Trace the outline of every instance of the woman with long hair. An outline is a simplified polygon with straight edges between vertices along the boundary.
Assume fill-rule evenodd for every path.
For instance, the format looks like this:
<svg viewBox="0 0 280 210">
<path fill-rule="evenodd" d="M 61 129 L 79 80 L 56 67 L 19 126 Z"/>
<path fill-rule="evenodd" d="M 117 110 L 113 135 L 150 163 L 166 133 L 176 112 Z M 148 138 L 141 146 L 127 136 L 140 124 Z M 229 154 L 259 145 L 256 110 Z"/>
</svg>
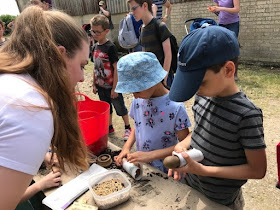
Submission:
<svg viewBox="0 0 280 210">
<path fill-rule="evenodd" d="M 64 170 L 64 163 L 75 169 L 87 170 L 88 166 L 88 153 L 80 131 L 75 104 L 76 99 L 73 93 L 77 83 L 84 80 L 84 66 L 88 63 L 89 43 L 87 34 L 70 16 L 58 11 L 43 11 L 40 7 L 32 6 L 25 9 L 18 18 L 13 32 L 10 38 L 0 50 L 0 187 L 0 203 L 1 209 L 14 209 L 18 203 L 39 168 L 50 145 L 52 150 L 56 154 L 62 170 Z"/>
</svg>

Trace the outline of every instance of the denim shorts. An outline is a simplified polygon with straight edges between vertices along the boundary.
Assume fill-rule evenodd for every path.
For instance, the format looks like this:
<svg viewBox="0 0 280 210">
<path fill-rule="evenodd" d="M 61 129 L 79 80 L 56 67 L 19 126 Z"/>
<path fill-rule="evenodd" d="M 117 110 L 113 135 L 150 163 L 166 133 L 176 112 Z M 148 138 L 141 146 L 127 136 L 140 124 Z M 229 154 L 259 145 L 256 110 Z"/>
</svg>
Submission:
<svg viewBox="0 0 280 210">
<path fill-rule="evenodd" d="M 111 96 L 111 90 L 113 89 L 107 89 L 97 86 L 96 86 L 97 88 L 99 97 L 101 101 L 104 101 L 110 104 L 110 114 L 114 113 L 113 112 L 112 103 L 114 107 L 118 116 L 124 116 L 128 114 L 128 111 L 124 103 L 124 101 L 123 97 L 121 93 L 119 93 L 117 98 L 112 99 Z"/>
<path fill-rule="evenodd" d="M 228 29 L 234 32 L 235 32 L 237 38 L 238 38 L 239 32 L 239 22 L 235 22 L 235 23 L 228 24 L 224 25 L 225 24 L 219 24 L 219 25 Z"/>
</svg>

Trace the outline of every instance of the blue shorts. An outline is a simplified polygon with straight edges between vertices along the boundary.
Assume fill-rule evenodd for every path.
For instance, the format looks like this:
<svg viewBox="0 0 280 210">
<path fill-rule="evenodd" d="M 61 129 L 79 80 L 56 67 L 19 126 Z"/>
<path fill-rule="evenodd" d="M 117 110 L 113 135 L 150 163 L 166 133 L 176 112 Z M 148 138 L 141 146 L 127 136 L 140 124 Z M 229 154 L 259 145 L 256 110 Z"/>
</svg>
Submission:
<svg viewBox="0 0 280 210">
<path fill-rule="evenodd" d="M 237 38 L 238 38 L 239 32 L 239 22 L 235 22 L 235 23 L 228 24 L 224 25 L 225 24 L 219 24 L 219 25 L 228 29 L 234 32 L 235 32 Z"/>
<path fill-rule="evenodd" d="M 124 116 L 128 114 L 128 111 L 124 103 L 124 101 L 123 97 L 121 93 L 119 93 L 117 98 L 112 99 L 111 96 L 111 90 L 113 89 L 107 89 L 97 86 L 96 87 L 98 91 L 98 94 L 101 101 L 104 101 L 110 104 L 110 114 L 114 113 L 113 112 L 112 103 L 114 107 L 118 116 Z"/>
</svg>

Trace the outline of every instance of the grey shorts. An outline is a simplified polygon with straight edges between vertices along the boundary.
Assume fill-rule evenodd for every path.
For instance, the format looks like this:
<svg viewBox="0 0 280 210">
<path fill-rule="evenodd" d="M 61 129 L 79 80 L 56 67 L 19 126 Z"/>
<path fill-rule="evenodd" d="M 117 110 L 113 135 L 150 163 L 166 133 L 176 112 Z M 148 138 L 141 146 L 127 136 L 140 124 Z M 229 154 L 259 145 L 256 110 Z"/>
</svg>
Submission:
<svg viewBox="0 0 280 210">
<path fill-rule="evenodd" d="M 230 205 L 228 205 L 229 208 L 233 210 L 242 210 L 244 208 L 245 204 L 244 197 L 243 199 L 242 189 L 240 189 L 239 193 L 234 202 Z"/>
<path fill-rule="evenodd" d="M 119 93 L 117 98 L 111 98 L 111 90 L 113 89 L 107 89 L 97 86 L 96 86 L 98 90 L 98 94 L 101 101 L 104 101 L 110 104 L 110 114 L 114 113 L 113 112 L 113 110 L 112 105 L 113 105 L 115 109 L 118 116 L 124 116 L 128 114 L 128 111 L 125 105 L 124 100 L 122 94 Z"/>
</svg>

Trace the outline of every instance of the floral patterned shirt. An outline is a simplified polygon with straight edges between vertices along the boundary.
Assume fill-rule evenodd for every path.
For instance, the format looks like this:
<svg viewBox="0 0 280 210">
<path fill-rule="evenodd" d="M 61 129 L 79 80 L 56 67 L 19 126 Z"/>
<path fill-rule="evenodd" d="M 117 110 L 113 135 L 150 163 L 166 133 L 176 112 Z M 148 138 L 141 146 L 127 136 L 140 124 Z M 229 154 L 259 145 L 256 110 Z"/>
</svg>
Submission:
<svg viewBox="0 0 280 210">
<path fill-rule="evenodd" d="M 155 98 L 145 99 L 137 98 L 139 99 L 133 99 L 129 115 L 134 119 L 135 123 L 136 151 L 144 151 L 144 152 L 167 148 L 174 145 L 178 143 L 177 135 L 177 131 L 190 127 L 191 125 L 188 115 L 183 103 L 174 102 L 169 99 L 169 94 L 159 97 Z M 148 164 L 150 164 L 154 167 L 158 169 L 167 173 L 167 169 L 163 165 L 163 160 L 154 160 Z"/>
</svg>

